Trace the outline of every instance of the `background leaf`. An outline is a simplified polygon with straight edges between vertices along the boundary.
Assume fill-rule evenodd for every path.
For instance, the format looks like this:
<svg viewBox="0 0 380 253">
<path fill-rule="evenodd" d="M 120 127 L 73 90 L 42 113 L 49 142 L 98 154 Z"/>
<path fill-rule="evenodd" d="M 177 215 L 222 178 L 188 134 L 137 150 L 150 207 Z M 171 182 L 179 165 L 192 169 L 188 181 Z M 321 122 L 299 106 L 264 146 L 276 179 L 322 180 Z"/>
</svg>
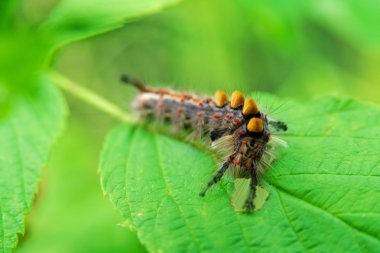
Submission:
<svg viewBox="0 0 380 253">
<path fill-rule="evenodd" d="M 113 0 L 105 2 L 100 0 L 93 1 L 89 0 L 80 1 L 72 0 L 62 0 L 59 4 L 53 11 L 47 21 L 43 24 L 42 28 L 57 34 L 57 44 L 61 45 L 115 29 L 121 27 L 123 23 L 144 15 L 150 14 L 158 11 L 168 5 L 179 2 L 181 0 L 141 0 L 137 1 L 133 0 Z"/>
<path fill-rule="evenodd" d="M 5 87 L 10 93 L 26 93 L 32 91 L 39 83 L 41 75 L 46 68 L 46 62 L 51 46 L 50 38 L 41 34 L 37 34 L 31 30 L 29 31 L 24 31 L 0 32 L 0 85 Z"/>
<path fill-rule="evenodd" d="M 17 249 L 17 253 L 57 253 L 110 252 L 114 253 L 123 252 L 146 252 L 137 239 L 137 235 L 119 225 L 120 221 L 120 216 L 110 203 L 103 198 L 96 169 L 98 160 L 93 157 L 100 152 L 101 144 L 93 135 L 100 129 L 85 125 L 78 119 L 74 118 L 69 121 L 64 133 L 54 146 L 48 161 L 47 168 L 43 172 L 43 178 L 38 196 L 30 214 L 27 218 L 26 235 L 22 240 Z M 81 152 L 72 152 L 79 146 L 81 146 Z M 69 167 L 67 164 L 67 160 L 71 161 Z M 100 118 L 98 122 L 105 122 Z"/>
<path fill-rule="evenodd" d="M 12 16 L 12 15 L 18 4 L 19 0 L 4 0 L 0 2 L 0 11 L 1 9 L 0 18 L 0 29 L 6 28 L 9 24 L 11 20 Z"/>
<path fill-rule="evenodd" d="M 378 13 L 378 6 L 376 2 L 377 1 L 367 0 L 359 2 L 352 0 L 343 0 L 329 1 L 324 0 L 320 1 L 313 1 L 309 8 L 311 16 L 314 20 L 318 20 L 323 26 L 355 43 L 356 44 L 362 44 L 373 50 L 374 49 L 379 48 L 380 32 L 377 28 L 380 22 L 380 17 L 374 13 Z"/>
<path fill-rule="evenodd" d="M 262 209 L 251 215 L 238 214 L 230 207 L 231 180 L 226 178 L 211 190 L 204 200 L 198 196 L 198 192 L 211 176 L 216 167 L 212 158 L 192 146 L 169 137 L 149 132 L 143 128 L 132 126 L 120 126 L 110 133 L 104 146 L 100 168 L 104 190 L 132 227 L 136 228 L 140 239 L 150 251 L 192 251 L 277 252 L 300 252 L 304 251 L 327 252 L 375 252 L 380 246 L 380 204 L 378 200 L 380 196 L 380 128 L 380 111 L 378 107 L 360 103 L 350 99 L 339 99 L 331 97 L 325 97 L 303 105 L 263 96 L 262 100 L 273 108 L 285 103 L 280 114 L 282 119 L 288 123 L 290 131 L 285 137 L 290 146 L 266 174 L 263 182 L 264 188 L 270 192 L 269 199 Z"/>
<path fill-rule="evenodd" d="M 3 252 L 9 252 L 16 246 L 17 240 L 17 234 L 24 233 L 24 215 L 30 211 L 32 201 L 37 190 L 38 182 L 41 176 L 41 168 L 46 163 L 48 152 L 53 142 L 62 128 L 65 108 L 62 98 L 56 88 L 47 83 L 41 83 L 33 92 L 22 94 L 13 97 L 13 101 L 12 106 L 8 115 L 0 119 L 0 191 L 2 194 L 0 196 L 0 250 Z"/>
</svg>

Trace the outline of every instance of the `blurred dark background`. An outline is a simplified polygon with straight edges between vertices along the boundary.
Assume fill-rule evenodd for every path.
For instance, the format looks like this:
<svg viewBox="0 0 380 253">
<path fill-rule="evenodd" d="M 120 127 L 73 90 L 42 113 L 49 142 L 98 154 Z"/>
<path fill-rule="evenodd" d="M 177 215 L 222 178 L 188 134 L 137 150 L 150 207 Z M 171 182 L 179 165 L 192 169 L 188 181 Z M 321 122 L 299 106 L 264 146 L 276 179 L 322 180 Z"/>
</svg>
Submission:
<svg viewBox="0 0 380 253">
<path fill-rule="evenodd" d="M 224 89 L 231 93 L 235 88 L 248 92 L 268 92 L 306 102 L 314 97 L 328 94 L 353 97 L 375 103 L 380 103 L 380 19 L 380 6 L 377 1 L 332 0 L 296 1 L 274 0 L 262 1 L 240 0 L 193 0 L 183 2 L 159 13 L 127 24 L 121 29 L 63 47 L 52 61 L 55 69 L 120 106 L 127 109 L 134 94 L 133 90 L 119 84 L 120 73 L 128 73 L 157 86 L 166 86 L 210 95 L 217 89 Z M 122 218 L 102 194 L 97 171 L 99 153 L 106 133 L 117 121 L 76 99 L 66 94 L 70 112 L 67 128 L 55 146 L 50 161 L 45 169 L 41 192 L 29 217 L 27 233 L 17 252 L 140 252 L 144 249 L 138 242 L 135 234 L 117 224 L 122 223 Z M 19 12 L 22 18 L 37 22 L 43 19 L 56 2 L 46 0 L 25 0 Z"/>
</svg>

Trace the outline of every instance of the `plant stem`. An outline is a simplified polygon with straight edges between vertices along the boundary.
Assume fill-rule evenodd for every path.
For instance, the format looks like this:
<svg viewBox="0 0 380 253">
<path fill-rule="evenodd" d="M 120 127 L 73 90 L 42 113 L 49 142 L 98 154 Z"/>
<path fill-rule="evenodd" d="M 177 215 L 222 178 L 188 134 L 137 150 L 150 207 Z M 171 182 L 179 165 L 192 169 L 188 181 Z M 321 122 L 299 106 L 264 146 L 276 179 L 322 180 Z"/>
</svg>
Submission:
<svg viewBox="0 0 380 253">
<path fill-rule="evenodd" d="M 126 123 L 134 123 L 134 121 L 130 115 L 126 113 L 119 107 L 89 90 L 80 85 L 75 83 L 66 77 L 56 72 L 51 72 L 50 76 L 53 82 L 62 89 L 85 102 L 94 107 L 95 107 L 101 111 Z"/>
</svg>

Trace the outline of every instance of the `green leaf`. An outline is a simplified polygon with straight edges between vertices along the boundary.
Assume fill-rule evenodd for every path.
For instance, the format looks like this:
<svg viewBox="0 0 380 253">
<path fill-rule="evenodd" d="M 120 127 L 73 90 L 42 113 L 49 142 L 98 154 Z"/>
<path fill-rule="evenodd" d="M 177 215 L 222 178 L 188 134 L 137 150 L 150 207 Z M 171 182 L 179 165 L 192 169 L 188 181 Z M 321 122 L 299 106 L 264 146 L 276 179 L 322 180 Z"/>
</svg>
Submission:
<svg viewBox="0 0 380 253">
<path fill-rule="evenodd" d="M 0 16 L 0 29 L 3 28 L 7 28 L 11 20 L 13 14 L 15 10 L 19 3 L 19 0 L 3 0 L 1 1 L 0 2 L 0 11 L 1 9 Z"/>
<path fill-rule="evenodd" d="M 37 88 L 40 82 L 41 75 L 46 67 L 47 60 L 52 44 L 49 36 L 37 33 L 31 29 L 0 30 L 0 114 L 0 118 L 1 118 L 8 114 L 14 100 L 14 97 L 23 94 L 27 94 L 33 92 L 33 90 Z"/>
<path fill-rule="evenodd" d="M 46 68 L 48 57 L 52 46 L 52 42 L 50 36 L 36 32 L 32 29 L 15 29 L 11 30 L 0 30 L 0 115 L 0 119 L 8 114 L 13 104 L 17 99 L 13 98 L 24 95 L 34 92 L 40 84 L 41 76 Z"/>
<path fill-rule="evenodd" d="M 18 239 L 18 234 L 23 234 L 24 230 L 24 215 L 30 211 L 33 199 L 38 187 L 38 182 L 41 176 L 41 168 L 46 163 L 49 150 L 53 142 L 62 128 L 65 108 L 62 98 L 54 86 L 46 83 L 41 83 L 33 93 L 25 94 L 14 96 L 12 106 L 7 116 L 0 119 L 0 193 L 0 252 L 11 252 L 16 246 Z"/>
<path fill-rule="evenodd" d="M 269 192 L 269 197 L 263 208 L 249 215 L 235 212 L 230 203 L 232 180 L 226 177 L 203 198 L 197 196 L 200 190 L 210 178 L 216 169 L 215 161 L 205 153 L 181 141 L 134 126 L 121 126 L 112 131 L 107 138 L 101 157 L 100 169 L 103 188 L 130 226 L 136 228 L 140 239 L 150 251 L 161 251 L 186 252 L 190 251 L 215 252 L 376 252 L 380 247 L 380 108 L 348 99 L 324 97 L 304 105 L 266 97 L 266 104 L 274 108 L 285 104 L 276 116 L 288 123 L 289 131 L 284 137 L 289 146 L 265 175 L 261 185 Z"/>
<path fill-rule="evenodd" d="M 81 112 L 71 115 L 67 128 L 55 144 L 50 156 L 42 181 L 43 189 L 38 195 L 37 202 L 32 210 L 31 215 L 27 217 L 27 229 L 26 236 L 17 249 L 17 253 L 39 253 L 66 252 L 70 253 L 91 252 L 103 252 L 122 253 L 129 252 L 144 253 L 143 248 L 140 244 L 135 234 L 120 226 L 114 226 L 120 222 L 120 216 L 101 196 L 98 177 L 94 171 L 97 161 L 93 155 L 99 152 L 103 134 L 95 134 L 103 131 L 103 127 L 98 125 L 95 130 L 93 126 L 93 121 L 83 120 Z"/>
<path fill-rule="evenodd" d="M 121 27 L 124 23 L 145 15 L 151 14 L 159 11 L 168 5 L 173 5 L 181 0 L 141 0 L 137 1 L 133 0 L 113 0 L 105 2 L 101 0 L 62 0 L 59 4 L 53 11 L 48 19 L 41 27 L 57 35 L 57 44 L 62 45 L 67 43 L 85 38 Z"/>
<path fill-rule="evenodd" d="M 12 31 L 0 31 L 0 86 L 4 86 L 10 93 L 16 93 L 29 92 L 39 85 L 40 76 L 46 66 L 47 57 L 50 51 L 52 42 L 49 37 L 31 30 L 29 31 L 16 30 Z"/>
</svg>

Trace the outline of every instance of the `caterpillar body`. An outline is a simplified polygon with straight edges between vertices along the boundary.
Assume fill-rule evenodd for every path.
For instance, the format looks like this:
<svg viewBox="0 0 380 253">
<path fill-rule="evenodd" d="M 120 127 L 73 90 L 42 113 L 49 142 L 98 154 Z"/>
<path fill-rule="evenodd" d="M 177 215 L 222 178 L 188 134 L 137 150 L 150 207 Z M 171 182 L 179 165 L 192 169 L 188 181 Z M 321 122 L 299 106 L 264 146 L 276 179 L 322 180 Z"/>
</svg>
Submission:
<svg viewBox="0 0 380 253">
<path fill-rule="evenodd" d="M 273 130 L 278 131 L 287 131 L 287 126 L 284 122 L 272 120 L 266 113 L 260 111 L 255 101 L 250 98 L 246 99 L 242 93 L 238 91 L 233 92 L 230 101 L 225 92 L 217 91 L 214 98 L 208 97 L 203 98 L 187 93 L 176 92 L 168 89 L 156 89 L 148 87 L 139 80 L 123 75 L 121 80 L 137 88 L 139 93 L 133 104 L 133 108 L 144 118 L 152 118 L 159 122 L 170 120 L 173 126 L 173 130 L 176 134 L 184 128 L 192 130 L 192 138 L 198 138 L 204 136 L 209 136 L 212 148 L 217 152 L 224 154 L 223 163 L 215 174 L 200 193 L 200 196 L 204 197 L 208 189 L 219 181 L 228 169 L 235 178 L 246 178 L 250 179 L 249 189 L 243 209 L 247 212 L 254 210 L 254 199 L 256 194 L 256 190 L 260 176 L 275 158 L 274 150 L 278 145 L 286 147 L 286 142 L 275 135 Z"/>
</svg>

